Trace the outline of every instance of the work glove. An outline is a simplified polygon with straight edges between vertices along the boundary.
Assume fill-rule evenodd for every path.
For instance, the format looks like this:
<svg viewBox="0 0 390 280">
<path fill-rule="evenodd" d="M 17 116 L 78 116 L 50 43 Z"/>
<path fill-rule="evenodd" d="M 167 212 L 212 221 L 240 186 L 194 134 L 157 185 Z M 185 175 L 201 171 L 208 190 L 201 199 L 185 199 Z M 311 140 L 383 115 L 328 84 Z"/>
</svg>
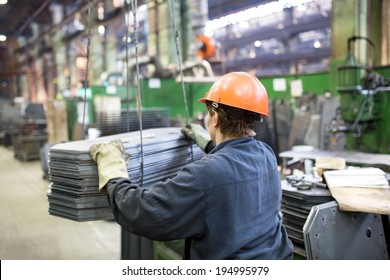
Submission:
<svg viewBox="0 0 390 280">
<path fill-rule="evenodd" d="M 209 133 L 200 125 L 196 124 L 188 124 L 188 125 L 182 128 L 181 132 L 187 137 L 191 139 L 204 151 L 211 140 Z"/>
<path fill-rule="evenodd" d="M 101 191 L 110 179 L 121 177 L 125 178 L 129 178 L 125 159 L 125 155 L 123 146 L 122 141 L 116 140 L 108 143 L 96 144 L 92 145 L 89 150 L 91 156 L 93 160 L 97 163 L 99 179 L 99 191 Z"/>
</svg>

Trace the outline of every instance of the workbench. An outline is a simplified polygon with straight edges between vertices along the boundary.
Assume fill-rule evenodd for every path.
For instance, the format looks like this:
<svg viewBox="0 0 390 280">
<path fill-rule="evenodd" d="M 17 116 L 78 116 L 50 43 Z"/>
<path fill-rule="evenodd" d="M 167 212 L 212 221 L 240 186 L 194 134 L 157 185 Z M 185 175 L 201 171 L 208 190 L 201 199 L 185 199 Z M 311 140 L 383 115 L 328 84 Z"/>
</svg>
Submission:
<svg viewBox="0 0 390 280">
<path fill-rule="evenodd" d="M 381 165 L 390 166 L 390 155 L 386 154 L 378 154 L 357 152 L 341 151 L 325 151 L 321 150 L 301 151 L 296 151 L 290 150 L 279 153 L 279 157 L 283 160 L 283 167 L 286 167 L 288 158 L 309 159 L 314 160 L 319 157 L 345 158 L 346 163 L 364 165 Z"/>
</svg>

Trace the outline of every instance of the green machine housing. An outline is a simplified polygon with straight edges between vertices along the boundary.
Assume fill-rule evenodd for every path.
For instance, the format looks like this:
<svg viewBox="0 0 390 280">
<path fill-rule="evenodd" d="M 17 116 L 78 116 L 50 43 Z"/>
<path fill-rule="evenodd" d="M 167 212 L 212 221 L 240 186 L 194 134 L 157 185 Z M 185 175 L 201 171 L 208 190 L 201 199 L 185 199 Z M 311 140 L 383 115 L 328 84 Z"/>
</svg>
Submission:
<svg viewBox="0 0 390 280">
<path fill-rule="evenodd" d="M 390 112 L 389 108 L 390 102 L 390 92 L 389 79 L 384 78 L 384 75 L 389 75 L 390 69 L 386 67 L 372 69 L 356 64 L 347 64 L 338 67 L 338 83 L 337 90 L 340 96 L 340 114 L 346 125 L 347 150 L 371 153 L 379 153 L 388 154 L 390 151 Z"/>
</svg>

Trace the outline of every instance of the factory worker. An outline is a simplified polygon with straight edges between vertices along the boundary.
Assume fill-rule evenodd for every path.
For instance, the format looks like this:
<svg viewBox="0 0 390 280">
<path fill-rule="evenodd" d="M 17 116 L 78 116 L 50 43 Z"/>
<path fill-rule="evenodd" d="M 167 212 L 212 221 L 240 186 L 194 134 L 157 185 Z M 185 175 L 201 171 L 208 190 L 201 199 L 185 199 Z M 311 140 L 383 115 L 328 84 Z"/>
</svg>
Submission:
<svg viewBox="0 0 390 280">
<path fill-rule="evenodd" d="M 268 98 L 266 90 L 257 78 L 244 72 L 234 72 L 224 75 L 215 82 L 200 102 L 205 103 L 207 111 L 206 121 L 207 131 L 197 124 L 183 128 L 183 133 L 194 141 L 207 153 L 202 159 L 186 165 L 172 178 L 145 188 L 133 184 L 127 173 L 122 143 L 118 141 L 105 144 L 97 144 L 91 147 L 90 152 L 93 159 L 97 162 L 99 174 L 99 188 L 107 192 L 115 220 L 129 232 L 154 240 L 166 241 L 182 239 L 186 239 L 185 259 L 292 259 L 293 247 L 281 220 L 280 213 L 282 189 L 275 156 L 271 148 L 265 143 L 255 140 L 253 128 L 254 121 L 268 114 Z"/>
</svg>

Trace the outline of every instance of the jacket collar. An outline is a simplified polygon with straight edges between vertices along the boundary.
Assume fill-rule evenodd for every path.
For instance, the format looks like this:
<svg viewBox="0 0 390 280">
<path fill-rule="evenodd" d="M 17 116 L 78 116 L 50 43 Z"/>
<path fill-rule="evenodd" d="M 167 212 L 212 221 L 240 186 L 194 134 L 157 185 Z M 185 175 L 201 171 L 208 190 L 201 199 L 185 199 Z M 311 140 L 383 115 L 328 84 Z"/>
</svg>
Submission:
<svg viewBox="0 0 390 280">
<path fill-rule="evenodd" d="M 214 153 L 228 146 L 234 145 L 256 141 L 254 138 L 255 137 L 240 137 L 242 138 L 237 138 L 226 140 L 214 147 L 209 153 L 210 154 Z"/>
</svg>

